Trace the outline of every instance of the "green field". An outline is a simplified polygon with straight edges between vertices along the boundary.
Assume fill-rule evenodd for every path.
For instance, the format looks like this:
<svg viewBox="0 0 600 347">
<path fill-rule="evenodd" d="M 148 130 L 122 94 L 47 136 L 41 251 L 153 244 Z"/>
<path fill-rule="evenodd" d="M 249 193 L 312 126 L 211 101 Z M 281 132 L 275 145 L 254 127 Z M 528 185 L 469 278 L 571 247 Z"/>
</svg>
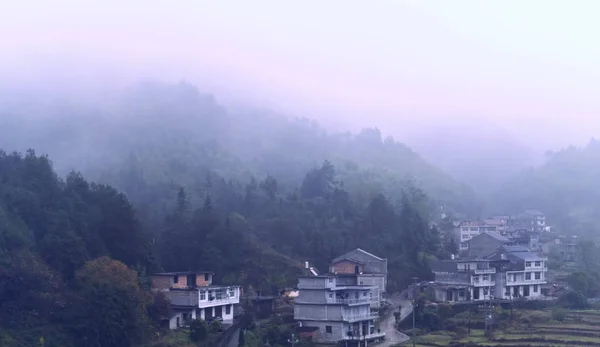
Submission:
<svg viewBox="0 0 600 347">
<path fill-rule="evenodd" d="M 497 323 L 489 336 L 485 336 L 484 331 L 481 327 L 483 320 L 483 314 L 473 314 L 471 318 L 471 326 L 474 327 L 469 334 L 468 329 L 468 313 L 462 313 L 454 317 L 450 318 L 452 330 L 432 332 L 416 338 L 416 345 L 421 347 L 430 346 L 462 346 L 466 347 L 477 346 L 521 347 L 530 346 L 545 346 L 549 347 L 558 346 L 600 346 L 600 310 L 571 310 L 558 313 L 551 310 L 515 310 L 511 321 L 509 312 L 503 311 L 496 313 Z M 410 341 L 404 345 L 413 345 Z"/>
</svg>

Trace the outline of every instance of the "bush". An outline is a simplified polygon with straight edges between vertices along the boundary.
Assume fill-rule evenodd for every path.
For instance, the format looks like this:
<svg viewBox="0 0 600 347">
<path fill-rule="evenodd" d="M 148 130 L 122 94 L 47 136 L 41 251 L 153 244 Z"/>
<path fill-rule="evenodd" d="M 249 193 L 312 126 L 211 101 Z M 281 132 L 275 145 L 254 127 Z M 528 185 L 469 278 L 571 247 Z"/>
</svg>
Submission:
<svg viewBox="0 0 600 347">
<path fill-rule="evenodd" d="M 208 327 L 205 321 L 200 319 L 196 319 L 198 320 L 193 320 L 190 325 L 190 338 L 193 342 L 197 342 L 204 341 L 206 338 L 208 334 Z"/>
<path fill-rule="evenodd" d="M 210 330 L 211 332 L 216 333 L 221 332 L 223 329 L 222 322 L 216 319 L 212 321 L 210 325 Z"/>
<path fill-rule="evenodd" d="M 552 319 L 559 322 L 563 322 L 566 318 L 567 316 L 567 312 L 566 314 L 565 310 L 559 309 L 554 309 L 552 312 Z"/>
<path fill-rule="evenodd" d="M 589 303 L 585 297 L 582 293 L 578 292 L 571 291 L 561 296 L 558 300 L 559 304 L 566 308 L 573 309 L 585 309 L 589 307 Z"/>
</svg>

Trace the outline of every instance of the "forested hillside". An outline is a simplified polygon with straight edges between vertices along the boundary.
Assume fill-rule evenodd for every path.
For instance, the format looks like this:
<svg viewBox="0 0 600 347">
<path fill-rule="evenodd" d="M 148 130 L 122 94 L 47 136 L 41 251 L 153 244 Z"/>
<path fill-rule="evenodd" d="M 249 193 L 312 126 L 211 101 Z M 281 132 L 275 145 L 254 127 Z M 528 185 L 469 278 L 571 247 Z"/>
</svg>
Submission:
<svg viewBox="0 0 600 347">
<path fill-rule="evenodd" d="M 142 184 L 160 187 L 164 195 L 174 196 L 179 185 L 190 187 L 205 179 L 206 172 L 214 172 L 224 177 L 248 181 L 254 175 L 258 177 L 269 175 L 277 177 L 282 189 L 289 191 L 297 187 L 308 170 L 319 167 L 325 159 L 334 164 L 344 185 L 367 201 L 384 190 L 395 203 L 407 182 L 422 187 L 432 199 L 432 205 L 468 215 L 477 215 L 479 205 L 472 190 L 425 161 L 408 147 L 390 138 L 383 139 L 379 129 L 366 129 L 359 134 L 329 133 L 308 119 L 291 119 L 267 110 L 227 110 L 211 96 L 202 94 L 189 84 L 166 85 L 159 83 L 143 83 L 116 97 L 105 97 L 103 101 L 49 100 L 27 94 L 5 99 L 0 112 L 0 148 L 23 151 L 29 148 L 35 148 L 51 155 L 57 170 L 62 173 L 75 169 L 96 180 L 112 184 L 125 192 L 136 205 L 146 201 Z M 204 198 L 193 189 L 189 194 L 192 200 Z"/>
<path fill-rule="evenodd" d="M 160 269 L 153 255 L 150 239 L 143 229 L 132 207 L 124 196 L 109 186 L 88 183 L 82 176 L 72 173 L 64 181 L 55 175 L 47 158 L 37 156 L 31 151 L 24 155 L 0 153 L 0 346 L 132 346 L 150 335 L 167 307 L 155 303 L 155 298 L 149 293 L 144 274 Z"/>
<path fill-rule="evenodd" d="M 538 168 L 528 170 L 508 181 L 496 195 L 494 200 L 496 211 L 516 212 L 525 208 L 536 208 L 546 213 L 557 229 L 565 233 L 583 236 L 596 236 L 600 230 L 597 221 L 597 217 L 600 210 L 600 187 L 598 183 L 600 178 L 600 143 L 596 140 L 592 140 L 588 145 L 582 148 L 571 147 L 554 153 L 548 153 L 547 163 Z"/>
</svg>

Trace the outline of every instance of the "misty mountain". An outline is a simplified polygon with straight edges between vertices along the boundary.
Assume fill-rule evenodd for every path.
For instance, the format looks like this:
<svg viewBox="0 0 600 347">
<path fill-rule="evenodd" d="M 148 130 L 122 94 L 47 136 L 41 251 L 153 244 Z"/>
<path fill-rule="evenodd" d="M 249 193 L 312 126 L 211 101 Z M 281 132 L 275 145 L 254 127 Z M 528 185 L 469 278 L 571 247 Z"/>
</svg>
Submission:
<svg viewBox="0 0 600 347">
<path fill-rule="evenodd" d="M 467 184 L 482 194 L 491 193 L 502 183 L 525 168 L 537 163 L 538 159 L 534 149 L 525 144 L 508 131 L 492 122 L 473 117 L 452 117 L 447 120 L 438 120 L 425 124 L 417 125 L 402 138 L 428 161 L 438 166 L 458 180 Z"/>
<path fill-rule="evenodd" d="M 169 85 L 156 82 L 146 82 L 132 87 L 116 97 L 104 97 L 95 103 L 88 100 L 44 99 L 27 95 L 4 101 L 0 114 L 0 146 L 6 150 L 24 150 L 31 147 L 41 152 L 50 154 L 57 171 L 64 174 L 73 169 L 81 171 L 92 179 L 112 184 L 126 192 L 133 202 L 144 199 L 134 196 L 124 178 L 125 172 L 142 174 L 145 184 L 161 185 L 172 194 L 178 185 L 188 186 L 205 178 L 207 172 L 214 172 L 225 177 L 250 179 L 254 175 L 274 175 L 287 190 L 298 187 L 306 172 L 321 165 L 324 159 L 335 164 L 344 186 L 369 198 L 384 190 L 391 196 L 399 196 L 409 182 L 422 187 L 432 198 L 435 205 L 466 214 L 477 214 L 477 203 L 472 190 L 422 158 L 408 147 L 390 137 L 384 139 L 378 129 L 365 129 L 359 133 L 330 133 L 314 121 L 304 118 L 290 118 L 271 111 L 259 109 L 227 109 L 212 96 L 198 92 L 194 86 L 184 83 Z"/>
<path fill-rule="evenodd" d="M 600 212 L 600 186 L 597 182 L 600 178 L 600 143 L 596 140 L 591 140 L 587 146 L 579 148 L 572 146 L 557 152 L 548 152 L 546 162 L 538 168 L 526 170 L 505 182 L 495 193 L 493 199 L 495 211 L 515 212 L 522 209 L 535 207 L 550 216 L 556 229 L 570 234 L 583 235 L 597 234 L 600 229 L 597 222 L 597 217 Z"/>
</svg>

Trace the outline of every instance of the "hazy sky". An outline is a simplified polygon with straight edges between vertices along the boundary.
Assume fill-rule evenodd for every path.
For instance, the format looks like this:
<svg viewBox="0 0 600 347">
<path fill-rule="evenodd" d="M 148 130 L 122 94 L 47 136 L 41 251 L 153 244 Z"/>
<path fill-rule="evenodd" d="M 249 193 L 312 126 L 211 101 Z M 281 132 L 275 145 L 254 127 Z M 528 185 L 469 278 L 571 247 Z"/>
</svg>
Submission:
<svg viewBox="0 0 600 347">
<path fill-rule="evenodd" d="M 10 81 L 19 86 L 26 84 L 86 85 L 100 81 L 127 81 L 142 76 L 166 78 L 172 80 L 187 79 L 223 94 L 322 119 L 343 121 L 353 125 L 378 125 L 384 132 L 401 133 L 415 124 L 442 119 L 458 119 L 463 116 L 487 118 L 503 126 L 529 142 L 549 146 L 562 146 L 570 142 L 581 143 L 600 132 L 600 20 L 600 1 L 505 0 L 401 1 L 369 0 L 354 1 L 214 0 L 100 0 L 0 0 L 0 81 Z"/>
</svg>

